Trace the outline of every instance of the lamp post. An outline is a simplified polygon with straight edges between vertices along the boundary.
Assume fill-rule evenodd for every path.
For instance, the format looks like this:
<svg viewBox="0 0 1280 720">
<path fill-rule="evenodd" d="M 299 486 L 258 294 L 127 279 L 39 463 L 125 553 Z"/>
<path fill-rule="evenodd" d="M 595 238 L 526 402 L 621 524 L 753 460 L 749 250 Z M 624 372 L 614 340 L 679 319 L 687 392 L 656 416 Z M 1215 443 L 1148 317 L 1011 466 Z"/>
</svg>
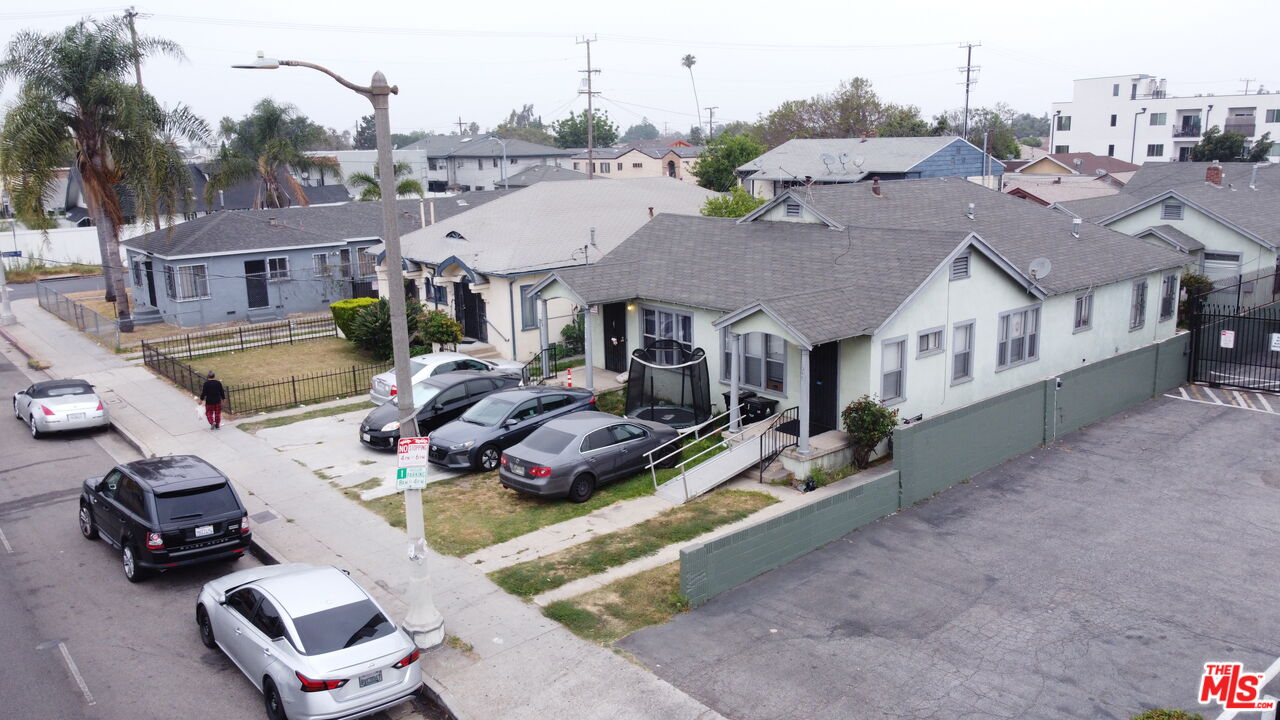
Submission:
<svg viewBox="0 0 1280 720">
<path fill-rule="evenodd" d="M 380 191 L 383 205 L 383 239 L 385 246 L 395 378 L 399 390 L 396 401 L 400 419 L 400 437 L 405 438 L 418 437 L 413 404 L 412 379 L 409 366 L 409 346 L 398 218 L 395 175 L 390 136 L 389 95 L 398 93 L 398 87 L 389 85 L 381 71 L 374 73 L 370 86 L 359 86 L 319 65 L 302 61 L 266 58 L 260 51 L 256 60 L 249 64 L 232 66 L 241 69 L 275 69 L 281 66 L 306 67 L 325 73 L 344 86 L 369 100 L 374 108 Z M 403 626 L 412 635 L 417 646 L 424 649 L 441 644 L 444 638 L 443 618 L 433 603 L 427 566 L 423 510 L 420 490 L 405 490 L 406 527 L 409 538 L 409 608 Z"/>
<path fill-rule="evenodd" d="M 1133 122 L 1133 128 L 1131 140 L 1131 154 L 1130 163 L 1132 164 L 1134 160 L 1136 151 L 1136 126 L 1139 116 L 1147 112 L 1147 108 L 1143 107 L 1139 111 L 1135 112 Z"/>
<path fill-rule="evenodd" d="M 508 171 L 506 151 L 507 139 L 494 137 L 502 145 L 502 168 L 501 177 L 503 184 L 503 189 L 505 190 L 509 189 L 507 182 L 507 173 Z"/>
</svg>

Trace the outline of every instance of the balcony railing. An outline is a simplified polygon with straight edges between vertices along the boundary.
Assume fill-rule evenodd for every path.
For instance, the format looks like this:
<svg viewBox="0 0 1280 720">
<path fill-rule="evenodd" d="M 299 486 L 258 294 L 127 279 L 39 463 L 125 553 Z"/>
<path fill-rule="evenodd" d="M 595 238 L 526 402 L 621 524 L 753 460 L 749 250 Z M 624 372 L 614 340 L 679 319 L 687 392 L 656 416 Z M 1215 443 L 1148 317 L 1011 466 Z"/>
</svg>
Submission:
<svg viewBox="0 0 1280 720">
<path fill-rule="evenodd" d="M 1195 138 L 1201 136 L 1201 127 L 1197 125 L 1195 126 L 1191 126 L 1181 127 L 1175 126 L 1173 130 L 1173 138 Z"/>
<path fill-rule="evenodd" d="M 1251 119 L 1246 121 L 1228 122 L 1224 124 L 1224 132 L 1232 132 L 1241 134 L 1247 137 L 1251 137 L 1255 134 L 1256 128 L 1256 122 Z"/>
</svg>

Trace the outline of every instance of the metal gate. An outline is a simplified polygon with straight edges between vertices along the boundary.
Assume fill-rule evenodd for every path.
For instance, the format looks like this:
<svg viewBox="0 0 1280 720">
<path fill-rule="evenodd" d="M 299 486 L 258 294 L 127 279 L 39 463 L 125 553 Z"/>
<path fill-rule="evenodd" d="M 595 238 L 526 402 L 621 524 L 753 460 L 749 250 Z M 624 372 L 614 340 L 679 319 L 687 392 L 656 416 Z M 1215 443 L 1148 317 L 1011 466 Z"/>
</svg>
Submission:
<svg viewBox="0 0 1280 720">
<path fill-rule="evenodd" d="M 1189 320 L 1191 331 L 1190 380 L 1217 386 L 1226 386 L 1259 391 L 1280 392 L 1280 302 L 1252 308 L 1192 301 L 1193 308 Z"/>
</svg>

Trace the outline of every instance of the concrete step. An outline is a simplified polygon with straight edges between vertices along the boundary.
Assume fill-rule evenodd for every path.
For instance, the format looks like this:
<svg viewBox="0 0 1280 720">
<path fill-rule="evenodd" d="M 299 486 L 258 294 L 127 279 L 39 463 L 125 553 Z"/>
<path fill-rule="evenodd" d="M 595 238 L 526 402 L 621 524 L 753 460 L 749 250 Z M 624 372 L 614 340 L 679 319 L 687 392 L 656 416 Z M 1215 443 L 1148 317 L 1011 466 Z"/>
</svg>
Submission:
<svg viewBox="0 0 1280 720">
<path fill-rule="evenodd" d="M 457 351 L 481 359 L 503 359 L 501 355 L 492 344 L 478 341 L 471 341 L 458 344 Z"/>
<path fill-rule="evenodd" d="M 135 307 L 132 313 L 132 318 L 134 322 L 135 326 L 142 326 L 156 324 L 163 322 L 163 317 L 158 309 L 147 307 Z"/>
</svg>

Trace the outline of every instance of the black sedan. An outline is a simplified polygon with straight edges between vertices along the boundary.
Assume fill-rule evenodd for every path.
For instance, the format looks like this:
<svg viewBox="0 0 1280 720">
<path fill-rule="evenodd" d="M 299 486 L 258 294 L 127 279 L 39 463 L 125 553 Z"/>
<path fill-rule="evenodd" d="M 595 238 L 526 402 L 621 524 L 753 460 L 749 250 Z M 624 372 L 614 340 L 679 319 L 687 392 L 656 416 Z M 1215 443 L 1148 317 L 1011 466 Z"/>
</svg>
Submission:
<svg viewBox="0 0 1280 720">
<path fill-rule="evenodd" d="M 551 419 L 582 410 L 594 409 L 595 398 L 591 391 L 586 389 L 533 386 L 503 390 L 487 396 L 455 420 L 432 432 L 428 459 L 434 464 L 454 469 L 475 469 L 490 471 L 498 468 L 502 450 L 516 444 Z"/>
<path fill-rule="evenodd" d="M 427 378 L 414 385 L 413 397 L 419 434 L 424 435 L 455 419 L 486 396 L 496 391 L 518 386 L 521 381 L 520 375 L 495 371 L 474 371 L 468 370 L 448 373 Z M 399 410 L 392 401 L 373 409 L 361 424 L 359 431 L 360 441 L 367 446 L 381 450 L 395 450 L 400 436 Z"/>
<path fill-rule="evenodd" d="M 677 430 L 661 423 L 624 418 L 601 412 L 580 412 L 549 421 L 522 441 L 508 449 L 501 458 L 500 479 L 504 486 L 525 493 L 547 497 L 565 497 L 574 502 L 585 502 L 593 495 L 597 487 L 614 480 L 627 478 L 649 466 L 647 453 L 677 438 Z M 659 467 L 669 467 L 679 460 L 678 456 L 664 459 Z M 673 444 L 659 453 L 659 459 L 675 451 Z"/>
</svg>

